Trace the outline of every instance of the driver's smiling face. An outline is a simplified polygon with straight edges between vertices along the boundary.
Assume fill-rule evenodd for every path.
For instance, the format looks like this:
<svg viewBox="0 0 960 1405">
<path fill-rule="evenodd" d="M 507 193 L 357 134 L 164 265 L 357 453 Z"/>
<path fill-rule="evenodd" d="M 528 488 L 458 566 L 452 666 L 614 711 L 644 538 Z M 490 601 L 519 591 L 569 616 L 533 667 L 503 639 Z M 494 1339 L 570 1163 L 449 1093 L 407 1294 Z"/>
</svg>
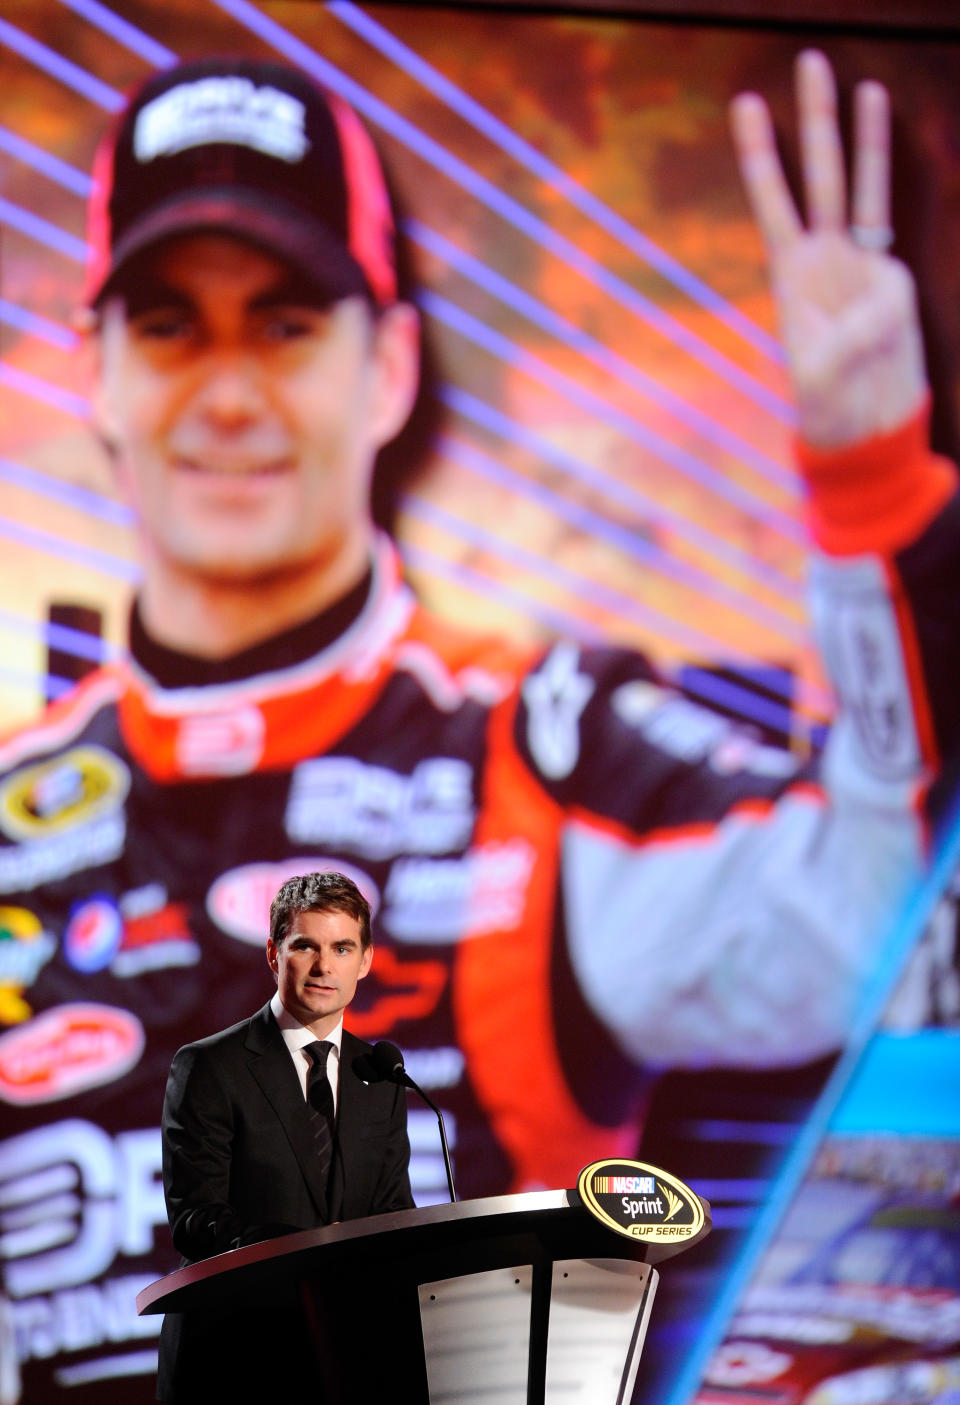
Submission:
<svg viewBox="0 0 960 1405">
<path fill-rule="evenodd" d="M 113 448 L 121 482 L 139 518 L 148 566 L 152 555 L 207 580 L 249 581 L 299 569 L 342 551 L 345 539 L 368 538 L 370 481 L 375 453 L 402 425 L 410 403 L 399 382 L 417 371 L 400 324 L 411 309 L 399 304 L 376 318 L 359 295 L 325 305 L 301 289 L 282 261 L 228 236 L 196 233 L 165 244 L 138 265 L 136 281 L 106 301 L 97 338 L 99 353 L 95 407 L 98 426 Z"/>
</svg>

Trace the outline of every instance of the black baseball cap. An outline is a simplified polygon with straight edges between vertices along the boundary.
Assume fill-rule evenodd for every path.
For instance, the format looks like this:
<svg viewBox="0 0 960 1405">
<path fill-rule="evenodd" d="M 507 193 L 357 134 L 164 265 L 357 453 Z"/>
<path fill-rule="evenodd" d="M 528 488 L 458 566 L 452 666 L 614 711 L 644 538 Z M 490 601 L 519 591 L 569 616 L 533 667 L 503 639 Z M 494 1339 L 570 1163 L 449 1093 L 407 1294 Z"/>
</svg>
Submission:
<svg viewBox="0 0 960 1405">
<path fill-rule="evenodd" d="M 92 306 L 121 285 L 139 255 L 176 235 L 206 231 L 225 232 L 274 254 L 303 276 L 308 287 L 333 300 L 359 293 L 384 307 L 397 297 L 394 220 L 382 166 L 369 133 L 349 104 L 293 68 L 268 61 L 214 58 L 180 65 L 153 76 L 138 90 L 102 142 L 95 163 L 88 232 L 92 251 L 85 298 Z"/>
</svg>

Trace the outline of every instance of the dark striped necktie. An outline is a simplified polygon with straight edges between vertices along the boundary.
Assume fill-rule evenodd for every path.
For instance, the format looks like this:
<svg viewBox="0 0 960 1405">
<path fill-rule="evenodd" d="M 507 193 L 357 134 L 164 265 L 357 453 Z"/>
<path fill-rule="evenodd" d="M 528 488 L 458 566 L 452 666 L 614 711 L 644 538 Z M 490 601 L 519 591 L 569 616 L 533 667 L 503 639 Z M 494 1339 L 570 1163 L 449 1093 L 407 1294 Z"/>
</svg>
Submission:
<svg viewBox="0 0 960 1405">
<path fill-rule="evenodd" d="M 307 1081 L 307 1106 L 317 1152 L 321 1180 L 325 1185 L 331 1164 L 334 1118 L 334 1107 L 332 1089 L 327 1073 L 327 1058 L 334 1045 L 328 1041 L 316 1041 L 304 1047 L 312 1062 Z"/>
</svg>

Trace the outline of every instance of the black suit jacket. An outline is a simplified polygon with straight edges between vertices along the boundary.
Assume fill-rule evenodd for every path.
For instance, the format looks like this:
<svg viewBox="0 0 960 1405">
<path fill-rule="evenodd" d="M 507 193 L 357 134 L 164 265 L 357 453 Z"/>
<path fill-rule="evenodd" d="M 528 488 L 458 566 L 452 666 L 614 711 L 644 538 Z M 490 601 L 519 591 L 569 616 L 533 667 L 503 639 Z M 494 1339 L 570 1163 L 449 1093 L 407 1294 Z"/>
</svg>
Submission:
<svg viewBox="0 0 960 1405">
<path fill-rule="evenodd" d="M 174 1244 L 189 1262 L 256 1240 L 337 1221 L 413 1207 L 408 1175 L 409 1150 L 404 1090 L 391 1082 L 362 1082 L 370 1047 L 344 1030 L 341 1051 L 337 1122 L 329 1183 L 325 1188 L 316 1175 L 316 1154 L 305 1102 L 294 1064 L 268 1003 L 254 1017 L 178 1051 L 171 1065 L 162 1115 L 164 1189 Z M 195 1324 L 177 1315 L 168 1315 L 161 1339 L 158 1398 L 173 1401 L 194 1399 L 200 1372 L 196 1336 L 206 1362 L 213 1346 L 210 1321 Z M 229 1337 L 234 1346 L 242 1334 L 234 1321 Z M 227 1385 L 221 1374 L 215 1380 L 220 1391 Z M 246 1382 L 253 1367 L 243 1367 Z"/>
</svg>

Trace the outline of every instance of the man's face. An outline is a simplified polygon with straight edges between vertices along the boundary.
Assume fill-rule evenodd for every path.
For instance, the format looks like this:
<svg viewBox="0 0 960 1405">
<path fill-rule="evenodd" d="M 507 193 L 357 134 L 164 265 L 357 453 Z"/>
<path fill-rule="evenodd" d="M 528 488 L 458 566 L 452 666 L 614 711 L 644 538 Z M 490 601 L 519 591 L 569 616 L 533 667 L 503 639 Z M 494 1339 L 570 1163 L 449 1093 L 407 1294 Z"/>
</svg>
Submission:
<svg viewBox="0 0 960 1405">
<path fill-rule="evenodd" d="M 267 939 L 267 959 L 276 977 L 279 995 L 286 1010 L 322 1038 L 336 1026 L 343 1011 L 353 999 L 358 982 L 369 972 L 373 955 L 373 947 L 362 948 L 359 922 L 349 914 L 337 911 L 299 913 L 295 918 L 288 933 L 278 945 Z"/>
<path fill-rule="evenodd" d="M 365 552 L 369 539 L 369 488 L 375 452 L 403 427 L 415 393 L 418 362 L 415 313 L 406 304 L 390 308 L 375 322 L 364 299 L 355 296 L 324 307 L 309 302 L 285 264 L 230 237 L 204 234 L 183 237 L 160 247 L 146 262 L 130 290 L 107 301 L 96 339 L 99 353 L 95 402 L 97 425 L 114 448 L 121 482 L 140 519 L 148 576 L 152 560 L 213 583 L 251 582 L 342 559 L 346 547 Z"/>
</svg>

